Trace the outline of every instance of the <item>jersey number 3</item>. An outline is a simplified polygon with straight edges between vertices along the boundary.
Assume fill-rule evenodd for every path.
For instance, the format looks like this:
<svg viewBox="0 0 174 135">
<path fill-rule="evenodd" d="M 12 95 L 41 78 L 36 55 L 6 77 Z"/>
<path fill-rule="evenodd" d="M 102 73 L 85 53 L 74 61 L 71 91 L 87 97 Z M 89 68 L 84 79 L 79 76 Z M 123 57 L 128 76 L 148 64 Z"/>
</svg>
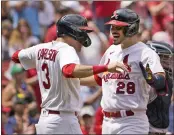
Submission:
<svg viewBox="0 0 174 135">
<path fill-rule="evenodd" d="M 43 63 L 42 67 L 42 71 L 44 71 L 45 73 L 45 77 L 46 75 L 47 82 L 43 81 L 43 85 L 45 89 L 49 89 L 50 87 L 50 83 L 49 72 L 48 65 L 45 63 Z M 46 72 L 45 71 L 46 69 Z"/>
</svg>

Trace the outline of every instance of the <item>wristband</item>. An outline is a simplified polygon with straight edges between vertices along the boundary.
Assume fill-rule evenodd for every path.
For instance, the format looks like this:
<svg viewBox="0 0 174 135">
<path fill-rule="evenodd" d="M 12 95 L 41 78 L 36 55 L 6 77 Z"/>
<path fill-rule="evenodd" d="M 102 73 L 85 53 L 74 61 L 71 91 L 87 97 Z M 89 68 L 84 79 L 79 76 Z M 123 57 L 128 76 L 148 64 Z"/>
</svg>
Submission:
<svg viewBox="0 0 174 135">
<path fill-rule="evenodd" d="M 93 66 L 93 73 L 94 75 L 102 72 L 108 71 L 108 69 L 107 65 L 102 65 L 104 66 Z"/>
</svg>

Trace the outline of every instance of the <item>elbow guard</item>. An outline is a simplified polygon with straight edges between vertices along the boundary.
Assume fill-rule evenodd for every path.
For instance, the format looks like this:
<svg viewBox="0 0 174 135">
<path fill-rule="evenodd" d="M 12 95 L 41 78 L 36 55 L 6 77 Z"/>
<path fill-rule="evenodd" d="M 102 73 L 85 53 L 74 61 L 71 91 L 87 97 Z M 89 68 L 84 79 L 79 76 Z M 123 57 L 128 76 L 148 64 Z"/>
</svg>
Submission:
<svg viewBox="0 0 174 135">
<path fill-rule="evenodd" d="M 73 73 L 74 69 L 76 65 L 77 64 L 70 63 L 72 64 L 68 64 L 63 67 L 62 70 L 63 75 L 67 78 L 74 78 Z"/>
<path fill-rule="evenodd" d="M 108 71 L 108 66 L 106 65 L 101 66 L 103 65 L 98 66 L 97 64 L 97 66 L 93 66 L 93 75 L 103 72 Z"/>
<path fill-rule="evenodd" d="M 21 50 L 19 50 L 15 52 L 12 56 L 11 60 L 16 63 L 20 63 L 18 55 L 20 51 Z"/>
</svg>

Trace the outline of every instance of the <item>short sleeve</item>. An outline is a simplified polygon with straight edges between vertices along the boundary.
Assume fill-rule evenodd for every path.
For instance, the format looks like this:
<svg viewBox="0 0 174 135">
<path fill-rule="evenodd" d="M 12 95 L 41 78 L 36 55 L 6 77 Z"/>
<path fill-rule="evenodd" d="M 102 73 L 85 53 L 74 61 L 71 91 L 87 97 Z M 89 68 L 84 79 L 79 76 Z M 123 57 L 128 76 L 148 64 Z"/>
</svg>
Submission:
<svg viewBox="0 0 174 135">
<path fill-rule="evenodd" d="M 102 57 L 100 61 L 100 64 L 98 65 L 108 65 L 110 62 L 110 60 L 108 56 L 110 55 L 107 55 L 114 51 L 114 53 L 116 49 L 115 48 L 116 46 L 115 45 L 111 45 L 106 51 Z M 103 73 L 101 73 L 97 75 L 100 76 L 98 77 L 102 78 Z"/>
<path fill-rule="evenodd" d="M 36 66 L 36 60 L 35 62 L 36 55 L 35 57 L 36 53 L 35 54 L 36 50 L 36 46 L 31 47 L 26 49 L 21 50 L 18 55 L 21 65 L 25 68 L 24 69 L 28 70 L 29 69 L 37 67 Z"/>
<path fill-rule="evenodd" d="M 144 66 L 146 67 L 147 63 L 148 63 L 152 72 L 152 73 L 163 72 L 164 72 L 164 70 L 160 62 L 160 58 L 156 52 L 150 49 L 149 49 L 145 51 L 142 56 L 142 61 Z"/>
<path fill-rule="evenodd" d="M 60 67 L 62 70 L 63 66 L 64 66 L 71 63 L 78 64 L 80 64 L 80 61 L 78 56 L 74 48 L 70 47 L 63 47 L 65 48 L 61 48 L 59 51 L 59 55 Z"/>
<path fill-rule="evenodd" d="M 105 34 L 101 32 L 100 31 L 99 35 L 101 39 L 106 40 L 107 40 L 107 38 Z"/>
<path fill-rule="evenodd" d="M 107 65 L 106 61 L 105 63 L 106 59 L 106 51 L 105 53 L 102 57 L 100 61 L 100 64 L 98 65 Z M 101 73 L 97 75 L 100 76 L 98 77 L 102 78 L 103 73 Z"/>
</svg>

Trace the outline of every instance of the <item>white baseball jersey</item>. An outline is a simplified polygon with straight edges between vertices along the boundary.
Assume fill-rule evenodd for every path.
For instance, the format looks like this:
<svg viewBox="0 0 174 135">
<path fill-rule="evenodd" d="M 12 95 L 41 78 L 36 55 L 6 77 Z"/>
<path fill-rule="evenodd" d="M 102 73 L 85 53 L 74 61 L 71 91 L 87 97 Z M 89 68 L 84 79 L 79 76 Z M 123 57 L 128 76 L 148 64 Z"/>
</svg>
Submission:
<svg viewBox="0 0 174 135">
<path fill-rule="evenodd" d="M 100 77 L 102 77 L 102 82 L 103 94 L 102 98 L 101 103 L 102 108 L 106 111 L 110 111 L 127 110 L 131 109 L 132 110 L 146 110 L 148 101 L 149 99 L 149 92 L 151 88 L 146 82 L 146 81 L 143 76 L 142 72 L 139 66 L 139 62 L 141 61 L 145 68 L 147 63 L 149 63 L 150 69 L 151 69 L 153 73 L 160 72 L 164 72 L 164 71 L 160 63 L 160 59 L 158 55 L 151 49 L 145 44 L 141 42 L 138 42 L 138 43 L 128 48 L 124 49 L 121 48 L 121 45 L 111 45 L 103 56 L 100 63 L 101 65 L 110 63 L 118 61 L 120 62 L 121 61 L 126 64 L 130 66 L 129 67 L 130 72 L 121 74 L 116 73 L 112 73 L 106 72 L 102 74 L 100 74 Z"/>
<path fill-rule="evenodd" d="M 27 69 L 36 68 L 40 87 L 42 99 L 42 102 L 41 107 L 49 110 L 66 111 L 79 111 L 80 105 L 80 98 L 79 94 L 80 90 L 80 80 L 76 78 L 66 78 L 62 73 L 62 68 L 64 65 L 72 63 L 79 64 L 79 59 L 77 54 L 74 48 L 65 43 L 61 42 L 54 41 L 52 42 L 37 45 L 30 48 L 24 49 L 19 52 L 19 59 L 24 68 L 27 70 Z"/>
</svg>

